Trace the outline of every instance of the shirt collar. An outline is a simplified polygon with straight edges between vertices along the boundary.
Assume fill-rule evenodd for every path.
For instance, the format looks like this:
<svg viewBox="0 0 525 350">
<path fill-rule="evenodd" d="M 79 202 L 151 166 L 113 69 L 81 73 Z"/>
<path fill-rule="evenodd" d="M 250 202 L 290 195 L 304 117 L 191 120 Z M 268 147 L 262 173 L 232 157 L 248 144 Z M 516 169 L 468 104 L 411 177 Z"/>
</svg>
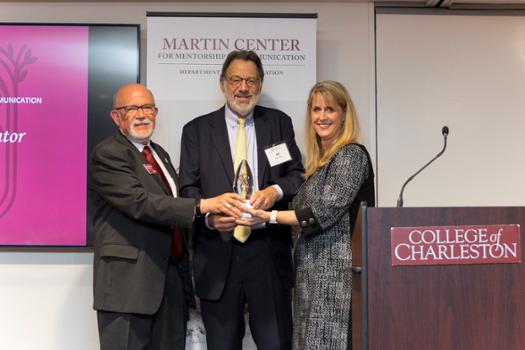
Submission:
<svg viewBox="0 0 525 350">
<path fill-rule="evenodd" d="M 238 119 L 239 117 L 229 108 L 228 104 L 225 104 L 225 117 L 227 125 L 232 128 L 236 128 L 238 125 Z M 254 123 L 253 110 L 246 118 L 246 126 L 252 125 Z"/>
<path fill-rule="evenodd" d="M 146 145 L 139 143 L 138 143 L 127 137 L 126 138 L 139 150 L 137 151 L 142 152 L 145 146 L 149 146 L 151 149 L 151 142 L 147 142 L 149 143 Z"/>
</svg>

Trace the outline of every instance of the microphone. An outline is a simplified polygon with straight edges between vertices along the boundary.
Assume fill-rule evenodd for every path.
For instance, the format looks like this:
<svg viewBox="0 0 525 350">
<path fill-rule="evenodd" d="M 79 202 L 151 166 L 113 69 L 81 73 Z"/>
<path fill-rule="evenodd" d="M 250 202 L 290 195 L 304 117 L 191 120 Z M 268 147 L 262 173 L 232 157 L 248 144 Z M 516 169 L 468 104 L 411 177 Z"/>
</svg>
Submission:
<svg viewBox="0 0 525 350">
<path fill-rule="evenodd" d="M 442 150 L 433 158 L 420 169 L 406 180 L 401 189 L 398 199 L 397 203 L 397 207 L 403 207 L 403 193 L 405 188 L 408 183 L 433 162 L 443 154 L 446 148 L 447 144 L 447 138 L 449 133 L 449 129 L 448 126 L 443 126 L 441 131 L 444 138 L 444 144 Z"/>
</svg>

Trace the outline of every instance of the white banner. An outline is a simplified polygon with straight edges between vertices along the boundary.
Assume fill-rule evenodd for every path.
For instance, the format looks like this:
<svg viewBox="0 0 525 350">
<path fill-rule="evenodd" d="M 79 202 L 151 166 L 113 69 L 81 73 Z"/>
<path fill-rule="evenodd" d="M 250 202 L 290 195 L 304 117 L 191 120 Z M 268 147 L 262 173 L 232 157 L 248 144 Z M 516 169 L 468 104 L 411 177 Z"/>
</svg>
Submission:
<svg viewBox="0 0 525 350">
<path fill-rule="evenodd" d="M 262 94 L 258 104 L 269 107 L 278 108 L 286 113 L 292 118 L 298 146 L 303 150 L 305 112 L 307 95 L 316 80 L 316 15 L 308 14 L 289 15 L 269 14 L 191 14 L 161 14 L 149 13 L 147 21 L 147 85 L 154 93 L 159 110 L 159 114 L 154 140 L 166 147 L 172 158 L 174 164 L 178 167 L 180 151 L 180 140 L 183 126 L 196 117 L 213 111 L 224 105 L 225 101 L 219 86 L 219 81 L 222 65 L 229 51 L 242 49 L 256 51 L 261 58 L 265 72 Z"/>
</svg>

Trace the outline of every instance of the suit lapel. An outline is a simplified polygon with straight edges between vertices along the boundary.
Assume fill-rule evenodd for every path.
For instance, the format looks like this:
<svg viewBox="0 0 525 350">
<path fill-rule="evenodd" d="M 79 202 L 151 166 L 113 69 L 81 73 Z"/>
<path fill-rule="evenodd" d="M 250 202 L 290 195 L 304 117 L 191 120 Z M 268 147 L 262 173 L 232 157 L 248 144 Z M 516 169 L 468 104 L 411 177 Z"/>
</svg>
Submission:
<svg viewBox="0 0 525 350">
<path fill-rule="evenodd" d="M 233 179 L 234 175 L 233 164 L 233 160 L 231 154 L 231 152 L 225 117 L 224 107 L 214 113 L 213 117 L 210 122 L 210 134 L 214 145 L 217 150 L 228 177 L 229 182 L 233 187 Z"/>
<path fill-rule="evenodd" d="M 170 161 L 168 155 L 160 146 L 153 142 L 151 142 L 152 147 L 154 148 L 157 154 L 161 160 L 164 166 L 167 170 L 169 174 L 174 181 L 178 192 L 179 185 L 178 180 L 178 175 L 176 171 Z M 167 194 L 170 194 L 168 190 L 164 184 L 161 179 L 161 182 L 164 189 L 165 189 Z"/>
<path fill-rule="evenodd" d="M 262 189 L 264 182 L 265 177 L 268 170 L 266 156 L 264 149 L 271 144 L 271 126 L 266 115 L 262 114 L 260 109 L 257 106 L 254 111 L 254 121 L 256 134 L 257 146 L 258 169 L 259 189 Z"/>
<path fill-rule="evenodd" d="M 116 140 L 120 143 L 124 145 L 131 150 L 134 156 L 137 163 L 142 165 L 143 172 L 143 176 L 149 178 L 153 177 L 154 181 L 158 184 L 165 194 L 171 195 L 171 191 L 166 186 L 159 175 L 152 175 L 148 173 L 144 165 L 148 163 L 143 155 L 123 134 L 119 131 L 115 136 Z M 153 148 L 164 164 L 166 168 L 174 180 L 178 189 L 178 180 L 177 175 L 167 157 L 167 154 L 163 151 L 161 147 L 156 144 L 151 142 Z M 140 177 L 141 174 L 136 174 Z"/>
</svg>

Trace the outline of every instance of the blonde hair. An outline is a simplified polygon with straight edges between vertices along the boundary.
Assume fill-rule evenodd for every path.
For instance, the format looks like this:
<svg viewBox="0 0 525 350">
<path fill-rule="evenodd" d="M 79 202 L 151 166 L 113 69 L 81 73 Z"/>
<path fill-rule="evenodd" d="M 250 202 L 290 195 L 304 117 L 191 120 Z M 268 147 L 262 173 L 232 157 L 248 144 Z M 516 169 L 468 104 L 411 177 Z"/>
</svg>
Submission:
<svg viewBox="0 0 525 350">
<path fill-rule="evenodd" d="M 344 86 L 340 83 L 335 81 L 323 81 L 315 84 L 310 91 L 307 103 L 306 120 L 306 170 L 304 176 L 306 177 L 310 176 L 323 166 L 344 146 L 351 143 L 357 142 L 359 138 L 359 125 L 354 105 L 348 92 Z M 312 121 L 310 116 L 312 108 L 313 100 L 317 94 L 322 95 L 328 104 L 334 104 L 340 106 L 343 111 L 342 127 L 341 131 L 329 149 L 323 150 L 321 147 L 321 142 L 312 125 Z"/>
</svg>

